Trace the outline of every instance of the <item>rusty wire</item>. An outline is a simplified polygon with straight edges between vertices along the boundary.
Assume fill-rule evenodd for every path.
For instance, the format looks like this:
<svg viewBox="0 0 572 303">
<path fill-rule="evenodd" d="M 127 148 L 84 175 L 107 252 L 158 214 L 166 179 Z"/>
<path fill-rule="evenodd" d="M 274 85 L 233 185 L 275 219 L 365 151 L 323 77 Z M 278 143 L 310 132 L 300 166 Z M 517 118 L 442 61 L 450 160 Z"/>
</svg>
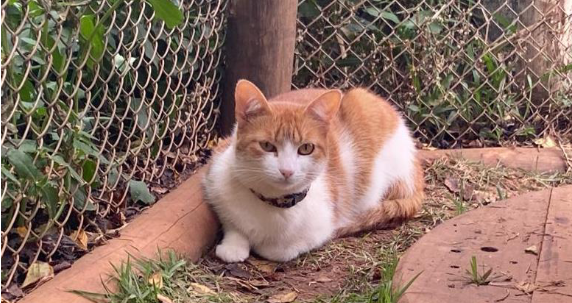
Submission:
<svg viewBox="0 0 572 303">
<path fill-rule="evenodd" d="M 358 86 L 368 87 L 390 100 L 403 112 L 416 136 L 424 144 L 442 148 L 469 146 L 475 147 L 514 144 L 525 144 L 551 136 L 570 141 L 572 131 L 572 4 L 540 5 L 533 1 L 495 1 L 411 0 L 405 1 L 385 0 L 300 0 L 299 6 L 298 30 L 293 83 L 294 88 L 310 86 L 347 88 Z"/>
<path fill-rule="evenodd" d="M 30 0 L 26 1 L 2 1 L 2 69 L 1 78 L 2 100 L 1 140 L 2 150 L 2 292 L 12 283 L 21 283 L 30 265 L 37 262 L 50 262 L 70 255 L 68 250 L 78 250 L 78 237 L 89 236 L 89 243 L 106 235 L 106 222 L 119 215 L 124 222 L 125 211 L 136 203 L 153 203 L 148 193 L 164 193 L 179 173 L 193 168 L 202 160 L 203 152 L 214 135 L 213 129 L 217 118 L 222 44 L 224 37 L 224 13 L 226 1 L 191 0 L 179 2 L 185 20 L 172 30 L 156 18 L 148 2 L 131 0 L 116 10 L 111 0 L 75 2 Z M 97 23 L 108 11 L 110 14 L 101 40 L 102 53 L 97 52 L 98 43 L 90 45 L 80 31 L 87 15 Z M 86 58 L 79 55 L 84 47 L 90 47 Z"/>
</svg>

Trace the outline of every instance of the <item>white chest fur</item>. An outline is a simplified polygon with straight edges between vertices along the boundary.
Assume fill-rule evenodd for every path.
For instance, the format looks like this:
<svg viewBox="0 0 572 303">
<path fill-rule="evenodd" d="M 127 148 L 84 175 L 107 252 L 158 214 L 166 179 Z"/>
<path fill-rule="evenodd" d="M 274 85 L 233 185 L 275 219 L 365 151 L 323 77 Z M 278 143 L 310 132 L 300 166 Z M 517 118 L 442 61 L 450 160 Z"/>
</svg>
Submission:
<svg viewBox="0 0 572 303">
<path fill-rule="evenodd" d="M 270 206 L 253 195 L 247 187 L 234 180 L 229 168 L 234 160 L 233 148 L 230 148 L 216 158 L 205 180 L 205 189 L 208 203 L 213 206 L 223 225 L 225 234 L 232 233 L 237 238 L 244 237 L 231 243 L 236 246 L 246 244 L 263 257 L 273 260 L 282 261 L 289 260 L 300 254 L 322 245 L 331 238 L 334 230 L 332 205 L 327 184 L 323 175 L 319 176 L 312 184 L 306 198 L 293 207 L 285 209 Z M 234 261 L 242 259 L 226 256 Z M 240 252 L 244 258 L 244 247 Z"/>
</svg>

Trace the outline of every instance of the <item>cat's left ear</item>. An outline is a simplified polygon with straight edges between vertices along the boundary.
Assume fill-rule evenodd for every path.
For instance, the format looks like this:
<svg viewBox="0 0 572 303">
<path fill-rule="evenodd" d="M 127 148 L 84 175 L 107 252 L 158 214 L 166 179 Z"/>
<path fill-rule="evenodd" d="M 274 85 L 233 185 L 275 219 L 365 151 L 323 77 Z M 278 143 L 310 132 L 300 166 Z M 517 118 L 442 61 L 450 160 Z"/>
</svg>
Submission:
<svg viewBox="0 0 572 303">
<path fill-rule="evenodd" d="M 313 101 L 306 107 L 305 112 L 310 114 L 319 120 L 328 123 L 337 113 L 339 109 L 341 104 L 342 94 L 340 90 L 330 90 L 317 98 Z"/>
</svg>

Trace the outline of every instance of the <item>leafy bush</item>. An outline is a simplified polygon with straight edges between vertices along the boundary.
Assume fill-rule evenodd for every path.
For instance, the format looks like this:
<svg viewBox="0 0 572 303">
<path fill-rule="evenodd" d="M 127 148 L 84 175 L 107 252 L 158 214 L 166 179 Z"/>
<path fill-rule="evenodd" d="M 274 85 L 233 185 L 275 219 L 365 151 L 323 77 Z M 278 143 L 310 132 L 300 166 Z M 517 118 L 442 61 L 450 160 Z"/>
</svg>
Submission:
<svg viewBox="0 0 572 303">
<path fill-rule="evenodd" d="M 446 2 L 442 1 L 397 1 L 375 0 L 366 1 L 348 0 L 331 1 L 319 0 L 306 0 L 299 4 L 299 29 L 294 82 L 295 87 L 313 86 L 340 87 L 366 86 L 386 97 L 403 111 L 421 141 L 439 147 L 449 147 L 473 144 L 477 140 L 479 144 L 495 145 L 508 140 L 525 141 L 544 134 L 552 123 L 545 118 L 548 114 L 562 119 L 554 127 L 570 132 L 570 120 L 562 112 L 572 114 L 571 101 L 557 102 L 560 95 L 570 91 L 572 84 L 563 72 L 556 73 L 569 87 L 548 97 L 550 106 L 541 106 L 539 100 L 533 100 L 532 92 L 541 82 L 527 75 L 522 66 L 522 49 L 518 48 L 523 38 L 518 33 L 516 21 L 499 12 L 492 14 L 484 10 L 482 3 L 471 1 Z M 498 37 L 494 37 L 488 29 L 494 26 L 499 27 Z"/>
<path fill-rule="evenodd" d="M 221 2 L 191 2 L 180 5 L 164 0 L 118 0 L 75 2 L 61 1 L 11 1 L 3 5 L 2 36 L 2 241 L 8 241 L 11 250 L 2 253 L 2 287 L 16 275 L 16 280 L 22 281 L 21 270 L 39 257 L 46 259 L 61 253 L 60 248 L 72 232 L 83 232 L 89 224 L 92 231 L 104 235 L 107 224 L 133 204 L 125 201 L 126 197 L 143 204 L 153 203 L 155 199 L 148 186 L 150 180 L 159 185 L 166 172 L 173 178 L 178 171 L 191 167 L 200 160 L 196 155 L 210 138 L 215 116 L 213 100 L 217 93 L 217 67 L 220 61 Z M 185 125 L 190 119 L 196 125 Z"/>
</svg>

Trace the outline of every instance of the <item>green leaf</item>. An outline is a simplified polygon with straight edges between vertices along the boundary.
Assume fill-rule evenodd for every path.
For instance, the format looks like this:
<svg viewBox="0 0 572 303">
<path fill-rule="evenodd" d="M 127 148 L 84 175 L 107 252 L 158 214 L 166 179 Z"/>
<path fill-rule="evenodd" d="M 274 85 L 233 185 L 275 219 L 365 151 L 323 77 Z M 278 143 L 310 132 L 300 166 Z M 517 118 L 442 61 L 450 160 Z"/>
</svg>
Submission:
<svg viewBox="0 0 572 303">
<path fill-rule="evenodd" d="M 73 147 L 81 151 L 85 154 L 94 156 L 98 156 L 99 154 L 96 149 L 92 146 L 82 141 L 75 139 L 73 141 Z"/>
<path fill-rule="evenodd" d="M 96 207 L 91 200 L 87 198 L 86 190 L 82 187 L 79 187 L 75 192 L 73 196 L 74 198 L 74 206 L 79 210 L 84 210 L 84 206 L 86 211 L 93 211 L 97 209 Z"/>
<path fill-rule="evenodd" d="M 50 184 L 48 183 L 41 188 L 41 193 L 43 200 L 45 203 L 50 218 L 55 218 L 58 204 L 59 201 L 58 190 Z"/>
<path fill-rule="evenodd" d="M 51 53 L 52 57 L 53 68 L 59 73 L 63 71 L 65 67 L 65 55 L 62 54 L 56 44 L 53 38 L 49 32 L 48 22 L 46 22 L 42 31 L 41 32 L 41 39 L 43 46 L 50 50 L 53 48 Z"/>
<path fill-rule="evenodd" d="M 132 181 L 129 182 L 129 187 L 132 200 L 136 202 L 140 201 L 146 204 L 151 204 L 155 202 L 155 197 L 150 193 L 148 188 L 145 182 L 141 181 L 130 180 Z"/>
<path fill-rule="evenodd" d="M 32 102 L 34 99 L 35 93 L 35 89 L 33 85 L 28 78 L 24 78 L 24 76 L 20 74 L 14 74 L 14 81 L 13 85 L 16 86 L 20 86 L 23 82 L 23 84 L 18 93 L 19 93 L 20 98 L 24 101 L 28 102 Z M 19 104 L 22 106 L 22 103 Z"/>
<path fill-rule="evenodd" d="M 93 15 L 83 15 L 80 20 L 80 33 L 86 43 L 89 43 L 89 45 L 85 45 L 85 48 L 91 46 L 90 51 L 90 55 L 87 61 L 88 67 L 92 68 L 101 58 L 103 54 L 105 46 L 103 37 L 104 31 L 103 27 L 101 25 L 95 26 L 96 17 Z"/>
<path fill-rule="evenodd" d="M 1 207 L 2 215 L 4 215 L 6 211 L 7 210 L 11 208 L 13 204 L 13 200 L 6 195 L 1 201 Z M 4 217 L 2 217 L 2 223 L 6 222 L 5 221 Z M 4 227 L 1 228 L 4 230 Z"/>
<path fill-rule="evenodd" d="M 336 65 L 340 66 L 340 67 L 357 66 L 363 61 L 355 56 L 351 55 L 352 56 L 349 56 L 336 62 Z"/>
<path fill-rule="evenodd" d="M 2 174 L 7 178 L 13 182 L 17 185 L 20 186 L 20 182 L 17 179 L 8 169 L 3 166 L 2 165 L 1 170 Z"/>
<path fill-rule="evenodd" d="M 384 19 L 389 20 L 397 24 L 398 23 L 400 22 L 399 18 L 394 14 L 390 12 L 386 11 L 382 11 L 378 9 L 373 7 L 370 7 L 364 10 L 370 15 L 374 17 L 380 17 Z"/>
<path fill-rule="evenodd" d="M 28 4 L 28 8 L 29 12 L 32 17 L 37 17 L 43 14 L 44 12 L 43 8 L 36 2 L 38 1 L 30 1 Z M 47 25 L 47 22 L 46 23 Z"/>
<path fill-rule="evenodd" d="M 316 1 L 305 1 L 299 5 L 298 9 L 300 16 L 305 18 L 309 18 L 311 19 L 316 17 L 320 14 L 320 10 L 315 2 Z"/>
<path fill-rule="evenodd" d="M 41 172 L 37 169 L 33 163 L 33 159 L 28 155 L 20 150 L 13 149 L 8 152 L 7 156 L 9 163 L 13 165 L 15 169 L 19 176 L 35 181 L 41 176 L 42 176 Z"/>
<path fill-rule="evenodd" d="M 164 21 L 168 28 L 172 28 L 179 25 L 183 21 L 184 17 L 182 12 L 174 3 L 169 0 L 147 0 L 151 5 L 154 10 L 156 17 Z"/>
<path fill-rule="evenodd" d="M 120 175 L 117 169 L 116 168 L 112 168 L 108 174 L 107 183 L 108 186 L 111 187 L 115 186 L 120 176 Z"/>
<path fill-rule="evenodd" d="M 440 23 L 436 22 L 431 22 L 429 25 L 429 29 L 432 33 L 437 34 L 441 33 L 441 32 L 444 28 Z"/>
<path fill-rule="evenodd" d="M 133 98 L 131 101 L 130 106 L 131 110 L 135 112 L 135 111 L 139 110 L 137 113 L 137 124 L 141 129 L 145 129 L 149 119 L 147 111 L 145 106 L 141 106 L 141 102 L 142 102 L 140 98 Z"/>
<path fill-rule="evenodd" d="M 33 140 L 24 140 L 18 149 L 19 150 L 26 153 L 34 153 L 38 150 L 36 142 Z"/>
<path fill-rule="evenodd" d="M 51 157 L 52 160 L 59 165 L 67 168 L 67 169 L 75 180 L 80 181 L 82 180 L 82 178 L 72 166 L 60 156 L 58 155 L 56 155 Z"/>
<path fill-rule="evenodd" d="M 89 183 L 93 181 L 92 180 L 96 172 L 97 167 L 96 162 L 93 161 L 87 158 L 84 162 L 82 167 L 83 171 L 83 180 L 84 180 Z"/>
</svg>

